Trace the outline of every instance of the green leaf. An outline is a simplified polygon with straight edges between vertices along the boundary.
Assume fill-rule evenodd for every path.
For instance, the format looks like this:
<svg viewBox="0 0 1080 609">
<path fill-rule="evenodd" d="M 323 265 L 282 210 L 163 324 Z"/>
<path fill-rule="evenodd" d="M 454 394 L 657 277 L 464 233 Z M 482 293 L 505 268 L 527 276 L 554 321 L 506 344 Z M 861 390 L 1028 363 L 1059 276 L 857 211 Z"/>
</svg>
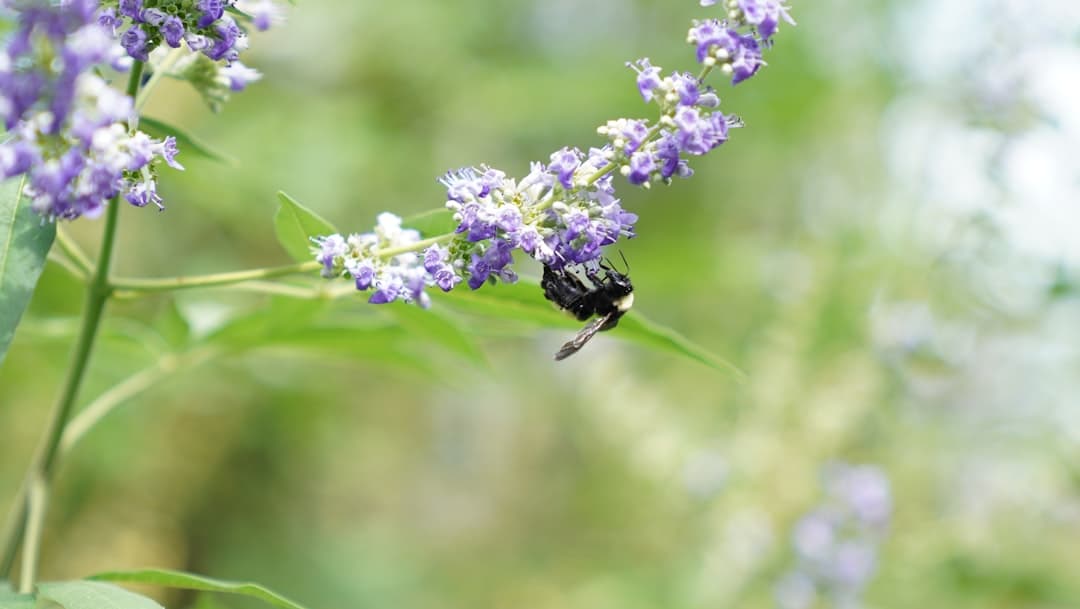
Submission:
<svg viewBox="0 0 1080 609">
<path fill-rule="evenodd" d="M 10 586 L 6 580 L 0 580 L 0 609 L 34 609 L 35 601 L 33 595 L 27 595 L 17 594 Z"/>
<path fill-rule="evenodd" d="M 177 306 L 175 299 L 167 299 L 155 317 L 153 326 L 163 339 L 174 349 L 180 350 L 188 345 L 191 337 L 191 329 L 190 325 Z"/>
<path fill-rule="evenodd" d="M 438 208 L 410 216 L 404 219 L 402 223 L 405 227 L 417 230 L 425 237 L 430 237 L 445 234 L 454 231 L 457 225 L 453 218 L 453 212 L 445 208 Z"/>
<path fill-rule="evenodd" d="M 302 606 L 258 584 L 220 580 L 182 572 L 162 569 L 145 569 L 143 570 L 109 572 L 91 576 L 91 580 L 116 581 L 156 585 L 174 588 L 237 594 L 262 600 L 269 604 L 286 609 L 304 609 Z"/>
<path fill-rule="evenodd" d="M 170 136 L 176 138 L 177 146 L 181 154 L 186 152 L 205 158 L 233 166 L 238 163 L 235 159 L 214 149 L 183 129 L 160 120 L 142 115 L 139 119 L 139 128 L 150 136 L 161 139 Z"/>
<path fill-rule="evenodd" d="M 325 301 L 300 300 L 282 297 L 272 299 L 269 305 L 260 307 L 229 321 L 205 339 L 207 343 L 223 347 L 236 354 L 263 349 L 285 349 L 311 355 L 376 363 L 394 368 L 418 370 L 427 374 L 431 371 L 429 359 L 423 352 L 412 348 L 410 335 L 404 328 L 388 320 L 380 319 L 372 313 L 362 316 L 351 312 L 344 322 L 328 317 L 331 302 Z"/>
<path fill-rule="evenodd" d="M 248 312 L 242 312 L 209 335 L 207 341 L 232 349 L 242 351 L 268 343 L 272 343 L 301 332 L 312 325 L 328 306 L 328 301 L 303 300 L 280 297 L 274 297 L 269 303 L 258 307 Z"/>
<path fill-rule="evenodd" d="M 35 598 L 31 595 L 15 595 L 17 594 L 5 595 L 0 592 L 0 609 L 35 609 Z"/>
<path fill-rule="evenodd" d="M 413 304 L 394 303 L 388 307 L 403 329 L 409 334 L 438 344 L 474 363 L 485 364 L 484 355 L 472 336 L 462 329 L 460 322 L 434 310 L 425 310 Z"/>
<path fill-rule="evenodd" d="M 31 210 L 29 201 L 21 195 L 25 178 L 0 183 L 0 363 L 2 363 L 24 310 L 28 304 L 44 266 L 47 255 L 55 236 L 55 224 L 43 221 L 42 217 Z"/>
<path fill-rule="evenodd" d="M 38 600 L 50 602 L 64 609 L 163 609 L 158 603 L 151 599 L 126 590 L 115 585 L 90 581 L 71 581 L 65 582 L 45 583 L 38 585 Z"/>
<path fill-rule="evenodd" d="M 279 242 L 292 258 L 299 262 L 309 261 L 313 259 L 311 252 L 312 245 L 311 238 L 317 236 L 333 234 L 338 232 L 332 225 L 313 211 L 302 205 L 287 194 L 279 191 L 277 195 L 279 200 L 279 206 L 274 218 L 275 233 Z"/>
<path fill-rule="evenodd" d="M 536 280 L 523 279 L 515 284 L 487 285 L 476 291 L 458 289 L 442 298 L 440 302 L 460 310 L 482 316 L 519 321 L 538 327 L 557 327 L 580 328 L 582 324 L 563 312 L 559 311 L 544 298 Z M 691 341 L 674 330 L 652 321 L 635 310 L 624 316 L 617 327 L 604 335 L 619 338 L 690 359 L 713 368 L 727 371 L 742 379 L 746 375 L 735 366 Z"/>
<path fill-rule="evenodd" d="M 651 320 L 639 313 L 633 312 L 623 317 L 615 331 L 628 340 L 646 346 L 678 354 L 719 370 L 725 370 L 736 376 L 740 381 L 745 380 L 746 374 L 735 365 L 691 341 L 676 331 Z"/>
</svg>

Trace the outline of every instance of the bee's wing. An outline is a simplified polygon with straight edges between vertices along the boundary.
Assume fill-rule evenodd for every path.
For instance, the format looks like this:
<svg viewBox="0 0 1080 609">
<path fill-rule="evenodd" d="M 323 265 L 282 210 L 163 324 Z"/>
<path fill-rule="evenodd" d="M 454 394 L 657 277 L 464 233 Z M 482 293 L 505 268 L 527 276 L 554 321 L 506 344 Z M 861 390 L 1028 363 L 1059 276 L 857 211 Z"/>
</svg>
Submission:
<svg viewBox="0 0 1080 609">
<path fill-rule="evenodd" d="M 574 338 L 563 345 L 553 358 L 556 360 L 562 360 L 572 355 L 582 348 L 586 343 L 596 335 L 596 333 L 604 328 L 615 313 L 611 313 L 595 318 L 582 328 Z"/>
</svg>

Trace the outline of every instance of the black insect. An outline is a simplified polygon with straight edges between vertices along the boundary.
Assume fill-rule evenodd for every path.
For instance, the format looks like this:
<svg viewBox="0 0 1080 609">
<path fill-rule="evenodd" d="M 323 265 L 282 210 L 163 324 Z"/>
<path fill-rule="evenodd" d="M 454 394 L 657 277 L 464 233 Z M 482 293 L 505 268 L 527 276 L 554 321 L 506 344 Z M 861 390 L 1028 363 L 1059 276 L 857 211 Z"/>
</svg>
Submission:
<svg viewBox="0 0 1080 609">
<path fill-rule="evenodd" d="M 622 316 L 631 308 L 633 301 L 633 288 L 628 275 L 616 271 L 608 264 L 600 263 L 600 271 L 586 271 L 585 276 L 592 285 L 588 285 L 577 275 L 566 269 L 555 270 L 545 264 L 541 284 L 546 298 L 581 321 L 597 315 L 555 354 L 554 360 L 562 360 L 577 352 L 599 331 L 605 331 L 615 327 Z"/>
</svg>

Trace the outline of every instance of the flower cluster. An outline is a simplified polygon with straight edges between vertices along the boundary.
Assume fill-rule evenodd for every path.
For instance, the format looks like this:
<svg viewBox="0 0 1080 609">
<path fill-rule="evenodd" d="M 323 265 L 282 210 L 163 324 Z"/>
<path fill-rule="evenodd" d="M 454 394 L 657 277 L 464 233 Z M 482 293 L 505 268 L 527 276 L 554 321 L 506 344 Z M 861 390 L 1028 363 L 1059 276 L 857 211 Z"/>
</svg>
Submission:
<svg viewBox="0 0 1080 609">
<path fill-rule="evenodd" d="M 71 0 L 58 5 L 38 1 L 16 2 L 13 6 L 19 13 L 18 30 L 0 56 L 0 110 L 13 138 L 0 145 L 0 179 L 26 174 L 24 194 L 32 199 L 32 207 L 44 217 L 68 219 L 99 214 L 107 200 L 121 195 L 134 206 L 162 205 L 156 191 L 155 166 L 161 162 L 182 170 L 175 158 L 177 151 L 174 138 L 157 141 L 138 131 L 130 135 L 126 125 L 133 112 L 131 98 L 111 88 L 90 70 L 102 62 L 124 68 L 123 53 L 108 32 L 95 21 L 97 2 L 90 0 Z"/>
<path fill-rule="evenodd" d="M 887 531 L 892 509 L 890 486 L 884 474 L 874 466 L 836 463 L 827 467 L 824 475 L 825 501 L 800 519 L 794 529 L 792 541 L 797 558 L 796 567 L 780 580 L 776 588 L 777 602 L 784 609 L 805 609 L 813 605 L 818 595 L 829 597 L 835 606 L 856 606 L 859 597 L 875 571 L 878 548 Z"/>
<path fill-rule="evenodd" d="M 763 64 L 760 51 L 768 46 L 780 19 L 791 20 L 786 8 L 776 0 L 729 0 L 727 19 L 695 22 L 688 39 L 697 49 L 697 60 L 705 66 L 701 77 L 678 71 L 666 76 L 646 58 L 628 64 L 637 73 L 637 88 L 645 101 L 657 103 L 661 117 L 653 124 L 644 119 L 615 119 L 596 129 L 608 142 L 587 152 L 568 146 L 551 154 L 547 163 L 533 163 L 528 174 L 518 180 L 487 166 L 452 171 L 439 180 L 447 189 L 446 205 L 457 224 L 453 233 L 415 243 L 415 251 L 428 247 L 422 259 L 415 259 L 416 272 L 401 281 L 411 289 L 387 291 L 366 280 L 362 282 L 345 261 L 352 260 L 356 270 L 389 268 L 394 277 L 405 277 L 397 246 L 392 246 L 394 260 L 390 264 L 380 258 L 390 255 L 365 241 L 334 235 L 318 238 L 315 257 L 325 265 L 328 277 L 343 275 L 356 279 L 358 289 L 377 288 L 370 302 L 389 302 L 391 294 L 426 305 L 420 294 L 424 285 L 448 291 L 463 281 L 473 290 L 496 280 L 511 282 L 518 278 L 511 268 L 515 249 L 553 269 L 584 268 L 586 273 L 597 270 L 604 247 L 633 236 L 637 216 L 624 210 L 616 196 L 613 177 L 617 172 L 633 185 L 646 187 L 693 174 L 685 157 L 704 155 L 727 140 L 730 128 L 742 125 L 739 119 L 719 112 L 720 98 L 701 79 L 717 66 L 737 83 L 751 77 Z"/>
<path fill-rule="evenodd" d="M 174 0 L 102 0 L 98 21 L 114 35 L 118 35 L 123 47 L 132 58 L 147 62 L 150 53 L 163 42 L 170 47 L 179 48 L 183 42 L 193 51 L 201 53 L 213 61 L 224 61 L 231 64 L 247 46 L 247 35 L 228 11 L 250 20 L 261 31 L 281 19 L 281 10 L 270 0 L 187 0 L 181 3 Z"/>
<path fill-rule="evenodd" d="M 458 223 L 455 233 L 461 237 L 453 242 L 451 249 L 458 259 L 466 262 L 470 277 L 469 286 L 476 290 L 490 275 L 498 273 L 511 262 L 510 252 L 516 248 L 546 265 L 556 269 L 575 264 L 584 264 L 600 260 L 602 247 L 616 242 L 621 237 L 634 237 L 633 226 L 637 219 L 635 215 L 624 211 L 614 193 L 611 176 L 604 173 L 607 162 L 603 151 L 594 149 L 587 155 L 576 149 L 565 148 L 550 155 L 550 164 L 533 163 L 531 172 L 520 181 L 509 178 L 502 172 L 491 168 L 468 168 L 447 174 L 441 181 L 447 188 L 447 206 Z"/>
<path fill-rule="evenodd" d="M 322 272 L 325 277 L 334 277 L 346 273 L 354 280 L 358 290 L 375 289 L 369 301 L 376 304 L 388 303 L 400 298 L 406 302 L 415 302 L 426 308 L 430 303 L 430 297 L 422 291 L 428 280 L 427 271 L 420 266 L 421 258 L 411 247 L 421 240 L 418 231 L 402 228 L 402 219 L 390 213 L 383 213 L 378 216 L 375 230 L 370 233 L 350 235 L 346 238 L 336 234 L 317 239 L 318 251 L 317 259 L 324 267 Z M 425 255 L 423 261 L 427 262 L 430 256 Z"/>
<path fill-rule="evenodd" d="M 316 259 L 324 265 L 324 277 L 348 275 L 360 290 L 375 288 L 370 303 L 387 303 L 397 298 L 427 306 L 429 299 L 423 292 L 424 286 L 436 286 L 448 292 L 464 280 L 472 290 L 492 281 L 515 282 L 518 277 L 511 268 L 513 250 L 519 250 L 554 269 L 577 264 L 597 264 L 603 247 L 622 237 L 631 237 L 636 216 L 623 210 L 618 200 L 613 197 L 610 174 L 590 182 L 605 161 L 599 156 L 589 156 L 571 148 L 552 153 L 550 165 L 534 164 L 532 172 L 519 182 L 492 168 L 468 168 L 447 174 L 442 180 L 447 189 L 447 207 L 453 211 L 458 228 L 439 243 L 428 243 L 422 257 L 399 251 L 422 246 L 418 232 L 401 229 L 401 219 L 388 213 L 380 214 L 375 232 L 358 235 L 331 235 L 317 239 Z"/>
<path fill-rule="evenodd" d="M 660 77 L 661 69 L 645 58 L 629 64 L 636 72 L 638 89 L 645 102 L 657 101 L 662 112 L 658 127 L 650 129 L 646 120 L 616 119 L 597 129 L 599 134 L 611 140 L 609 159 L 632 184 L 647 186 L 653 181 L 669 182 L 672 176 L 689 177 L 693 173 L 685 159 L 685 155 L 702 156 L 727 141 L 729 128 L 742 125 L 736 117 L 726 116 L 719 111 L 719 97 L 710 89 L 703 90 L 698 79 L 687 73 L 676 73 L 664 78 Z"/>
</svg>

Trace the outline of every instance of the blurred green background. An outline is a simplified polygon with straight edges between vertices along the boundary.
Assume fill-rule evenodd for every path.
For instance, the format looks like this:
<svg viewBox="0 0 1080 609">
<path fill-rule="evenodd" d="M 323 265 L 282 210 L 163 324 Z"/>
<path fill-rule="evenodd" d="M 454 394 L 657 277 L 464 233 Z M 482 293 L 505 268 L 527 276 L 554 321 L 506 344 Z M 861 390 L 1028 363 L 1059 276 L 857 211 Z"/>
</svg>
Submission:
<svg viewBox="0 0 1080 609">
<path fill-rule="evenodd" d="M 604 335 L 568 362 L 552 363 L 551 354 L 571 332 L 474 320 L 468 331 L 481 339 L 482 365 L 421 337 L 407 337 L 382 365 L 360 345 L 323 352 L 283 347 L 245 350 L 175 374 L 130 400 L 74 449 L 57 480 L 45 541 L 43 572 L 47 578 L 77 577 L 111 568 L 156 565 L 261 582 L 312 607 L 515 608 L 775 607 L 775 584 L 796 562 L 791 529 L 822 500 L 821 468 L 832 462 L 872 464 L 891 482 L 892 518 L 869 585 L 853 607 L 1080 607 L 1080 402 L 1080 313 L 1074 288 L 1080 172 L 1080 11 L 1067 0 L 1030 5 L 1004 0 L 795 2 L 798 28 L 782 27 L 761 74 L 737 88 L 715 80 L 725 108 L 747 122 L 720 150 L 692 162 L 696 176 L 664 188 L 619 190 L 628 208 L 640 215 L 639 237 L 620 246 L 632 266 L 637 308 L 745 369 L 747 381 Z M 274 192 L 285 190 L 347 231 L 367 231 L 383 209 L 406 215 L 441 206 L 444 192 L 434 180 L 448 169 L 486 162 L 518 176 L 558 147 L 597 145 L 596 127 L 612 117 L 650 117 L 623 62 L 645 56 L 667 69 L 692 69 L 692 50 L 682 42 L 690 19 L 709 16 L 691 0 L 299 2 L 284 25 L 254 37 L 244 60 L 266 76 L 215 115 L 183 84 L 163 83 L 146 113 L 182 125 L 239 161 L 232 167 L 181 154 L 185 173 L 164 172 L 165 212 L 123 208 L 116 272 L 133 277 L 204 273 L 289 263 L 273 236 Z M 78 283 L 50 264 L 0 374 L 0 509 L 7 509 L 64 373 L 82 299 Z M 175 350 L 181 319 L 198 333 L 267 299 L 257 294 L 206 290 L 144 299 L 114 304 L 83 392 L 84 403 Z M 101 223 L 85 219 L 67 226 L 82 246 L 94 252 Z M 249 607 L 244 601 L 173 595 L 168 606 Z M 337 314 L 392 321 L 356 300 L 334 304 Z M 826 593 L 815 607 L 841 606 Z"/>
</svg>

